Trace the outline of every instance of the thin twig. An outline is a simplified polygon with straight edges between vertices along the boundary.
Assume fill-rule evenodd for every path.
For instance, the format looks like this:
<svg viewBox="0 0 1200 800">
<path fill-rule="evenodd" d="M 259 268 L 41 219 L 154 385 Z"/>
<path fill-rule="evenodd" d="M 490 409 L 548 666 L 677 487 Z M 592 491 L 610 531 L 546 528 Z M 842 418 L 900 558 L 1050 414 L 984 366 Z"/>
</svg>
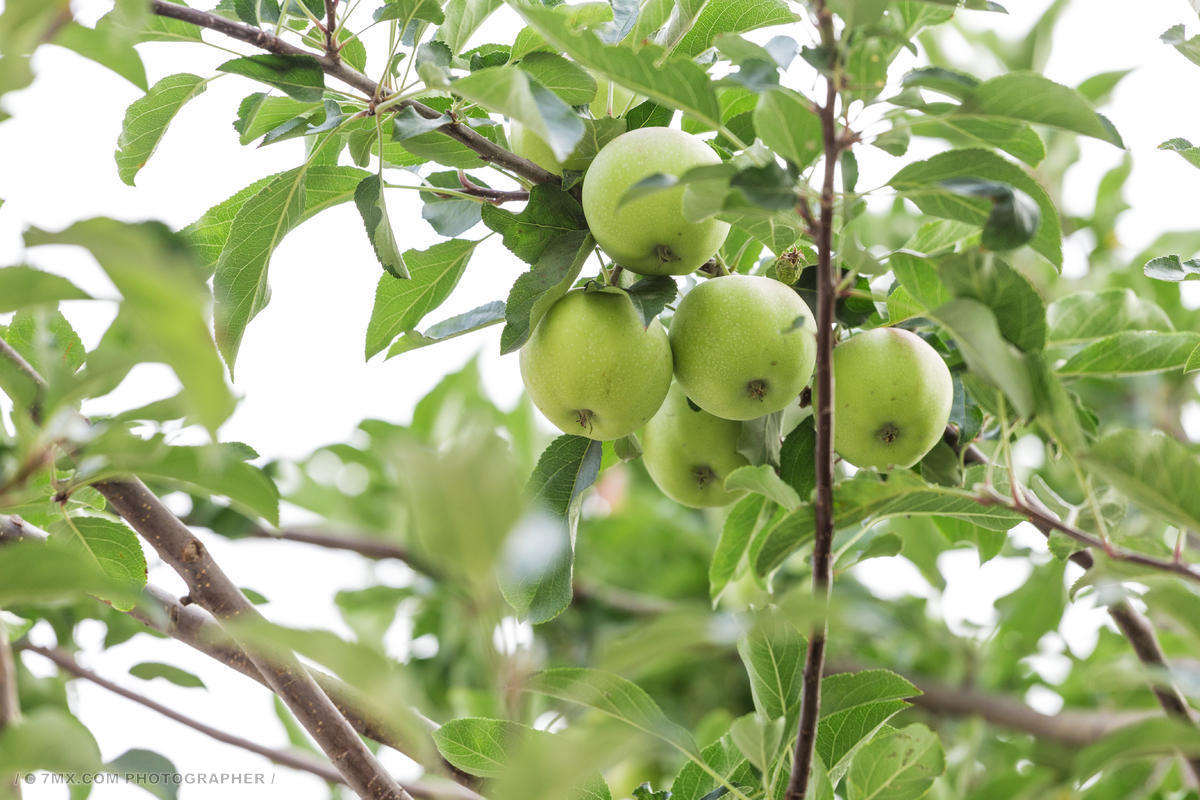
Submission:
<svg viewBox="0 0 1200 800">
<path fill-rule="evenodd" d="M 218 32 L 270 52 L 285 55 L 303 55 L 315 58 L 325 73 L 361 91 L 369 98 L 378 97 L 379 85 L 369 77 L 347 65 L 343 60 L 299 47 L 259 28 L 203 11 L 163 0 L 152 0 L 151 10 L 158 15 L 183 21 Z M 506 169 L 534 183 L 561 184 L 562 178 L 529 161 L 514 154 L 483 136 L 467 125 L 459 122 L 450 122 L 435 129 L 462 144 L 473 151 L 484 161 Z M 390 110 L 399 111 L 407 107 L 426 119 L 436 119 L 443 114 L 411 98 L 398 103 Z"/>
<path fill-rule="evenodd" d="M 0 356 L 13 364 L 16 368 L 33 383 L 35 395 L 33 399 L 29 411 L 34 423 L 41 423 L 43 396 L 47 387 L 46 382 L 32 365 L 4 339 L 0 337 Z"/>
<path fill-rule="evenodd" d="M 213 727 L 185 715 L 138 693 L 113 682 L 79 664 L 70 653 L 60 648 L 45 648 L 26 643 L 20 646 L 20 650 L 35 653 L 49 659 L 61 669 L 78 678 L 84 679 L 216 740 L 248 751 L 264 757 L 274 763 L 314 774 L 329 782 L 346 784 L 345 779 L 330 764 L 308 756 L 268 747 Z"/>
<path fill-rule="evenodd" d="M 331 58 L 340 61 L 340 49 L 338 46 L 336 35 L 337 25 L 336 16 L 338 0 L 324 0 L 326 15 L 324 38 L 326 55 Z"/>
<path fill-rule="evenodd" d="M 494 204 L 500 204 L 506 202 L 524 201 L 529 199 L 529 192 L 525 190 L 500 190 L 475 184 L 463 170 L 458 170 L 459 181 L 465 193 L 485 199 Z"/>
<path fill-rule="evenodd" d="M 827 80 L 825 104 L 819 109 L 824 147 L 824 175 L 820 200 L 820 219 L 817 228 L 817 355 L 815 391 L 817 401 L 815 409 L 816 434 L 815 461 L 816 484 L 814 503 L 815 528 L 812 561 L 814 597 L 828 603 L 832 584 L 833 500 L 833 414 L 832 355 L 836 300 L 832 247 L 835 178 L 839 152 L 839 142 L 836 125 L 837 84 L 835 74 L 829 74 Z M 785 795 L 786 800 L 802 800 L 806 795 L 812 767 L 820 709 L 820 692 L 826 649 L 827 623 L 823 620 L 811 628 L 805 659 L 801 708 L 791 773 Z M 838 66 L 832 12 L 819 0 L 816 10 L 823 44 L 829 50 L 831 73 Z"/>
</svg>

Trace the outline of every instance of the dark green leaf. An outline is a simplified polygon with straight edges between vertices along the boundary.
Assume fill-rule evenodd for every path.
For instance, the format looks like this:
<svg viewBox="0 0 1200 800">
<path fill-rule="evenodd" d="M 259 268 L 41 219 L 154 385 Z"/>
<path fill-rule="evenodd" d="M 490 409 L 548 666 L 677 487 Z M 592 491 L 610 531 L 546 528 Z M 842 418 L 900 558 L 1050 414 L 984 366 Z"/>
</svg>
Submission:
<svg viewBox="0 0 1200 800">
<path fill-rule="evenodd" d="M 217 67 L 218 71 L 242 75 L 276 87 L 294 99 L 306 102 L 316 102 L 322 99 L 324 92 L 324 74 L 316 58 L 306 55 L 261 54 L 230 60 Z"/>
<path fill-rule="evenodd" d="M 406 352 L 470 333 L 504 321 L 505 317 L 505 301 L 492 301 L 476 308 L 431 325 L 424 332 L 408 331 L 395 341 L 389 349 L 386 357 L 391 358 Z"/>
<path fill-rule="evenodd" d="M 410 279 L 410 274 L 397 244 L 386 209 L 383 181 L 381 175 L 370 175 L 359 183 L 354 195 L 355 204 L 364 222 L 367 234 L 378 259 L 388 274 L 397 279 Z"/>
</svg>

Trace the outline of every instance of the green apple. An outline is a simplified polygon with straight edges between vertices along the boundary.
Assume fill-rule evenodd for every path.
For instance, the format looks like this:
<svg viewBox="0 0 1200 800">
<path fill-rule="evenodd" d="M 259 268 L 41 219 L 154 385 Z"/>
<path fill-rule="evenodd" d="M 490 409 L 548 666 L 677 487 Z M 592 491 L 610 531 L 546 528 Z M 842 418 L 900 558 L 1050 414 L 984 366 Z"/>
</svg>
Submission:
<svg viewBox="0 0 1200 800">
<path fill-rule="evenodd" d="M 647 423 L 642 436 L 643 461 L 653 481 L 667 496 L 684 505 L 695 507 L 724 506 L 740 498 L 745 492 L 725 490 L 724 483 L 730 472 L 749 463 L 737 448 L 742 426 L 740 422 L 722 419 L 690 405 L 682 388 L 675 382 L 657 414 Z"/>
<path fill-rule="evenodd" d="M 557 175 L 561 175 L 563 170 L 563 163 L 557 158 L 547 142 L 521 123 L 513 119 L 509 135 L 509 144 L 513 153 L 535 163 L 548 171 Z"/>
<path fill-rule="evenodd" d="M 624 87 L 611 82 L 607 78 L 595 75 L 597 84 L 597 94 L 589 106 L 592 116 L 598 119 L 607 116 L 621 117 L 631 109 L 643 102 L 646 98 L 637 95 Z"/>
<path fill-rule="evenodd" d="M 690 168 L 721 163 L 719 156 L 700 139 L 680 130 L 658 127 L 634 129 L 617 137 L 602 148 L 587 170 L 582 191 L 582 204 L 589 228 L 602 249 L 618 264 L 636 273 L 650 275 L 680 275 L 692 272 L 709 260 L 721 246 L 729 230 L 729 224 L 713 218 L 691 223 L 683 214 L 684 186 L 678 186 L 621 204 L 623 197 L 632 186 L 653 174 L 680 176 Z"/>
<path fill-rule="evenodd" d="M 730 275 L 707 280 L 690 291 L 679 304 L 669 328 L 676 376 L 691 399 L 709 413 L 731 420 L 748 420 L 781 410 L 794 401 L 812 377 L 816 352 L 814 316 L 804 301 L 790 286 L 763 276 Z"/>
<path fill-rule="evenodd" d="M 852 336 L 833 350 L 834 412 L 834 448 L 845 460 L 858 467 L 883 469 L 914 466 L 942 437 L 950 414 L 953 396 L 952 378 L 948 368 L 935 350 L 913 332 L 895 328 L 879 328 Z"/>
<path fill-rule="evenodd" d="M 665 330 L 656 319 L 646 328 L 626 292 L 573 290 L 554 304 L 542 319 L 520 352 L 520 367 L 524 384 L 535 405 L 562 431 L 599 440 L 617 439 L 630 433 L 645 424 L 660 407 L 671 383 L 672 368 L 670 347 Z"/>
</svg>

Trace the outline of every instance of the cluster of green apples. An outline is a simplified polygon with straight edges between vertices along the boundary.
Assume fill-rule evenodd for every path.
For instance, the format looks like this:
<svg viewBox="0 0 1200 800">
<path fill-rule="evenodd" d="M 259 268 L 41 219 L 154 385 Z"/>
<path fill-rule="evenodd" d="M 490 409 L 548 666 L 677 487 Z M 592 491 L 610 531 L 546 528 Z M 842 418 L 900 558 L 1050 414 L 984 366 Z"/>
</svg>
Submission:
<svg viewBox="0 0 1200 800">
<path fill-rule="evenodd" d="M 641 430 L 642 459 L 652 479 L 668 497 L 692 507 L 723 506 L 736 500 L 742 493 L 725 489 L 726 476 L 749 461 L 739 450 L 742 423 L 794 405 L 812 377 L 816 354 L 816 324 L 810 308 L 792 287 L 771 277 L 736 274 L 707 279 L 680 300 L 667 331 L 657 318 L 645 326 L 627 292 L 572 290 L 549 309 L 519 353 L 524 384 L 535 405 L 563 432 L 609 441 Z M 699 138 L 674 128 L 650 127 L 623 133 L 601 149 L 585 174 L 581 203 L 596 242 L 615 263 L 642 276 L 691 274 L 716 254 L 729 231 L 728 223 L 712 218 L 692 222 L 684 215 L 682 186 L 621 203 L 636 183 L 655 173 L 678 176 L 691 168 L 720 162 L 718 155 Z M 953 392 L 949 370 L 935 350 L 910 331 L 884 327 L 855 335 L 834 349 L 835 447 L 845 460 L 857 466 L 884 469 L 915 464 L 938 442 L 948 419 Z M 610 109 L 614 89 L 604 91 Z"/>
</svg>

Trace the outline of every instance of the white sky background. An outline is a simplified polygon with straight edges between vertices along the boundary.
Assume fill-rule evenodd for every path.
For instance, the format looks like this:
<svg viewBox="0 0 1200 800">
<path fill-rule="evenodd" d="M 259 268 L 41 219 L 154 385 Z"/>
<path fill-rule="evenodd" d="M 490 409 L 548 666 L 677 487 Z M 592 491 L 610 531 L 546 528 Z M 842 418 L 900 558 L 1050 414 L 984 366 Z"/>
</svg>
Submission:
<svg viewBox="0 0 1200 800">
<path fill-rule="evenodd" d="M 126 107 L 142 93 L 122 78 L 62 48 L 44 47 L 34 61 L 38 79 L 30 89 L 4 98 L 13 119 L 0 126 L 0 264 L 29 263 L 66 276 L 97 297 L 115 297 L 115 290 L 87 254 L 65 247 L 23 252 L 19 235 L 29 225 L 55 230 L 86 217 L 105 215 L 127 220 L 160 219 L 178 229 L 258 177 L 293 167 L 302 159 L 300 141 L 283 142 L 258 151 L 240 146 L 231 126 L 241 97 L 264 88 L 238 76 L 223 76 L 181 111 L 133 189 L 119 182 L 112 155 Z M 406 423 L 417 400 L 445 375 L 479 352 L 486 385 L 500 404 L 512 404 L 521 389 L 516 357 L 498 358 L 499 327 L 387 361 L 363 362 L 363 339 L 380 270 L 353 205 L 345 203 L 288 235 L 271 259 L 272 303 L 249 326 L 237 363 L 240 406 L 221 432 L 222 439 L 246 441 L 266 457 L 300 456 L 320 445 L 344 439 L 365 416 Z M 1098 72 L 1133 67 L 1107 110 L 1135 158 L 1120 235 L 1134 251 L 1162 231 L 1195 228 L 1200 174 L 1176 155 L 1154 149 L 1164 139 L 1179 136 L 1200 141 L 1200 70 L 1158 40 L 1160 33 L 1178 22 L 1200 29 L 1200 21 L 1186 0 L 1137 4 L 1136 13 L 1122 0 L 1088 0 L 1074 3 L 1060 24 L 1047 75 L 1071 86 Z M 144 638 L 101 652 L 99 627 L 84 627 L 82 660 L 99 672 L 203 720 L 264 743 L 285 745 L 266 690 L 176 642 Z M 76 707 L 96 736 L 107 760 L 134 746 L 155 749 L 170 757 L 181 772 L 265 772 L 271 787 L 183 787 L 181 798 L 322 797 L 321 782 L 217 743 L 83 682 L 75 682 Z M 404 581 L 403 567 L 366 564 L 357 557 L 273 542 L 230 542 L 210 536 L 206 540 L 233 580 L 260 590 L 272 601 L 263 611 L 278 623 L 341 629 L 330 598 L 338 588 Z M 989 623 L 992 599 L 1018 586 L 1029 566 L 999 560 L 980 570 L 972 553 L 944 555 L 941 567 L 951 578 L 943 609 L 954 622 Z M 425 324 L 504 296 L 524 267 L 493 238 L 478 249 L 456 294 Z M 151 44 L 140 47 L 151 83 L 177 71 L 208 75 L 228 55 L 202 46 Z M 1107 144 L 1083 139 L 1083 159 L 1069 172 L 1065 211 L 1089 211 L 1099 176 L 1118 162 L 1121 153 Z M 127 408 L 175 392 L 174 376 L 163 367 L 141 367 L 115 394 L 90 406 L 92 412 Z M 425 248 L 440 239 L 420 217 L 420 202 L 414 192 L 393 191 L 387 199 L 397 237 L 403 248 Z M 878 559 L 859 569 L 884 594 L 928 591 L 916 572 L 899 560 Z M 974 27 L 991 26 L 1004 36 L 1021 36 L 1048 3 L 1009 0 L 1010 17 L 966 11 L 961 16 Z M 147 660 L 172 662 L 202 675 L 210 691 L 176 688 L 160 680 L 147 684 L 125 674 L 129 666 Z M 112 303 L 70 303 L 64 309 L 89 347 L 94 345 L 116 309 Z M 1088 647 L 1101 612 L 1072 607 L 1064 628 L 1073 647 Z M 860 148 L 864 186 L 878 185 L 899 163 L 869 148 Z M 519 25 L 506 9 L 492 18 L 474 42 L 509 41 Z M 1068 241 L 1068 274 L 1080 274 L 1087 247 Z M 151 568 L 151 581 L 182 591 L 182 583 L 159 563 Z M 30 799 L 67 798 L 67 789 L 39 785 L 26 789 Z M 74 4 L 89 22 L 111 5 L 101 0 L 82 0 Z M 131 797 L 128 787 L 108 786 L 92 793 L 97 800 Z M 43 674 L 47 663 L 30 654 L 28 666 Z M 1054 668 L 1049 653 L 1038 668 Z M 1063 645 L 1050 641 L 1050 655 Z"/>
</svg>

